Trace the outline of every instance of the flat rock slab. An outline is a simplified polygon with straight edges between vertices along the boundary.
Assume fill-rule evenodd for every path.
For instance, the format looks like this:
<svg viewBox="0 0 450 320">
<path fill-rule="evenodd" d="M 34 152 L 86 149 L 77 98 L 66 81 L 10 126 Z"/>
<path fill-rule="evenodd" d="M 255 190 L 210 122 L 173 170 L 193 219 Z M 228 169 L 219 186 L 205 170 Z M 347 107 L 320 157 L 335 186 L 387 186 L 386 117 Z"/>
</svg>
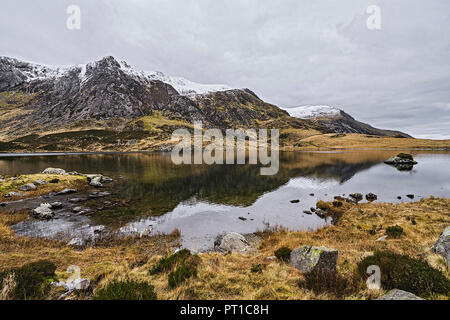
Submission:
<svg viewBox="0 0 450 320">
<path fill-rule="evenodd" d="M 413 294 L 412 293 L 397 289 L 393 289 L 385 295 L 375 300 L 425 300 Z"/>
<path fill-rule="evenodd" d="M 337 250 L 325 247 L 303 246 L 302 247 L 295 249 L 291 252 L 290 261 L 291 265 L 303 273 L 309 273 L 314 271 L 329 272 L 335 272 L 337 263 L 338 254 Z"/>
</svg>

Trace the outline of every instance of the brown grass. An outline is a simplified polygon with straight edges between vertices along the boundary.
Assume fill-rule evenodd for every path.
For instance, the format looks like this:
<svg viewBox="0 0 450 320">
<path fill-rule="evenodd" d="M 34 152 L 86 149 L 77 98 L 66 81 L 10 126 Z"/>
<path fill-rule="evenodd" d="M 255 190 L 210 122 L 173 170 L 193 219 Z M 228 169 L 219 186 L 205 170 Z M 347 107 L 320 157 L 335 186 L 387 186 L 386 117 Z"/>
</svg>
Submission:
<svg viewBox="0 0 450 320">
<path fill-rule="evenodd" d="M 23 213 L 8 214 L 0 213 L 0 271 L 44 259 L 52 261 L 57 267 L 57 275 L 64 280 L 70 275 L 65 272 L 68 266 L 77 264 L 81 269 L 81 276 L 90 278 L 95 286 L 100 288 L 113 279 L 132 279 L 146 281 L 154 285 L 159 299 L 367 299 L 379 296 L 384 292 L 370 291 L 361 286 L 354 286 L 352 282 L 356 265 L 361 259 L 377 250 L 384 250 L 425 259 L 432 265 L 450 276 L 441 257 L 431 252 L 430 247 L 437 239 L 446 226 L 450 225 L 450 199 L 428 198 L 418 202 L 397 204 L 379 203 L 353 205 L 345 203 L 340 208 L 344 211 L 336 225 L 325 227 L 314 232 L 296 232 L 281 230 L 258 233 L 264 237 L 259 246 L 259 251 L 257 255 L 207 253 L 199 254 L 198 277 L 191 278 L 175 289 L 170 289 L 168 285 L 168 273 L 150 275 L 149 270 L 158 262 L 161 257 L 172 253 L 174 248 L 179 245 L 179 238 L 175 236 L 161 236 L 117 242 L 114 246 L 103 245 L 77 250 L 59 242 L 40 239 L 31 239 L 15 236 L 9 228 L 10 224 L 24 218 Z M 334 278 L 325 280 L 321 278 L 322 283 L 304 277 L 299 271 L 291 267 L 287 263 L 272 259 L 275 250 L 284 246 L 293 249 L 303 245 L 327 246 L 339 250 L 338 273 Z M 386 227 L 400 225 L 406 233 L 399 238 L 376 242 L 375 240 L 385 234 Z M 262 272 L 252 272 L 252 266 L 260 263 Z M 435 298 L 448 299 L 445 295 Z"/>
</svg>

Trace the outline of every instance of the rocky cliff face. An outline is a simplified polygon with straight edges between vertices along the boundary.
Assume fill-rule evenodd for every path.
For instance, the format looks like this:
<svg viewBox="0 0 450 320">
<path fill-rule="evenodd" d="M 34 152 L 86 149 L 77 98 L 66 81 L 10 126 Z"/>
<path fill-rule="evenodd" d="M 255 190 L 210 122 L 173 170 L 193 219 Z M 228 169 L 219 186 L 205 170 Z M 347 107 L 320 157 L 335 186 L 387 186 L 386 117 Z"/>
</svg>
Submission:
<svg viewBox="0 0 450 320">
<path fill-rule="evenodd" d="M 223 91 L 217 91 L 228 88 L 223 86 L 211 86 L 196 84 L 181 78 L 166 77 L 160 73 L 140 73 L 133 70 L 124 62 L 120 63 L 112 57 L 106 57 L 98 61 L 84 65 L 56 69 L 24 62 L 9 58 L 0 58 L 0 100 L 10 112 L 0 115 L 0 131 L 7 136 L 18 136 L 32 132 L 50 131 L 65 125 L 82 121 L 104 121 L 114 119 L 133 119 L 153 115 L 155 111 L 166 118 L 190 123 L 201 121 L 207 126 L 223 128 L 257 126 L 262 122 L 280 118 L 289 118 L 288 114 L 277 107 L 264 102 L 248 89 L 234 89 Z M 18 105 L 17 94 L 25 100 Z M 306 121 L 299 120 L 297 125 L 306 124 Z M 169 82 L 179 87 L 180 93 Z M 202 94 L 195 94 L 197 89 Z"/>
</svg>

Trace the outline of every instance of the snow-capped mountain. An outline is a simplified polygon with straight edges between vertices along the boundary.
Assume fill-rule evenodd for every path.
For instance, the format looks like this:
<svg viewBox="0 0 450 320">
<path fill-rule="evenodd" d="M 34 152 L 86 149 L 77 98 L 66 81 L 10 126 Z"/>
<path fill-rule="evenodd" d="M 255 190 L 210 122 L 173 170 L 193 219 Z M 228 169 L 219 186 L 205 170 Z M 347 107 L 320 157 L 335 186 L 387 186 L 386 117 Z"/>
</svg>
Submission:
<svg viewBox="0 0 450 320">
<path fill-rule="evenodd" d="M 158 72 L 139 72 L 132 68 L 125 62 L 120 63 L 112 57 L 106 57 L 100 60 L 85 64 L 68 67 L 52 67 L 20 61 L 16 59 L 0 57 L 0 103 L 4 100 L 11 110 L 6 117 L 4 114 L 0 120 L 0 134 L 19 135 L 32 130 L 47 131 L 81 121 L 99 121 L 101 125 L 110 125 L 105 122 L 114 119 L 113 129 L 117 129 L 119 121 L 125 127 L 133 120 L 132 128 L 142 127 L 143 123 L 136 119 L 157 114 L 169 119 L 191 124 L 195 121 L 201 121 L 207 126 L 223 128 L 234 127 L 258 127 L 259 123 L 273 119 L 290 118 L 286 112 L 275 106 L 264 102 L 248 89 L 235 89 L 222 85 L 205 85 L 196 83 L 180 77 L 171 77 Z M 306 122 L 291 118 L 300 126 Z"/>
<path fill-rule="evenodd" d="M 74 66 L 49 66 L 35 63 L 23 62 L 16 59 L 5 57 L 0 57 L 1 60 L 8 63 L 16 66 L 21 72 L 23 76 L 22 81 L 29 82 L 38 80 L 55 79 L 64 77 L 77 72 L 81 85 L 90 79 L 89 70 L 95 69 L 102 60 Z M 198 94 L 204 94 L 214 92 L 231 90 L 234 89 L 226 85 L 216 84 L 202 84 L 191 81 L 182 77 L 169 76 L 159 71 L 137 71 L 124 61 L 117 64 L 121 70 L 139 81 L 146 82 L 153 80 L 158 80 L 170 85 L 177 90 L 180 95 L 189 96 L 194 96 Z M 107 67 L 117 67 L 111 65 Z"/>
<path fill-rule="evenodd" d="M 123 60 L 120 64 L 122 70 L 129 74 L 139 78 L 150 80 L 158 80 L 169 84 L 177 90 L 181 95 L 190 96 L 194 96 L 198 94 L 204 94 L 214 92 L 232 90 L 234 89 L 226 85 L 216 84 L 202 84 L 191 81 L 182 77 L 169 76 L 159 71 L 137 71 L 125 62 Z"/>
<path fill-rule="evenodd" d="M 327 117 L 339 115 L 341 110 L 337 108 L 329 106 L 298 106 L 300 107 L 287 108 L 283 108 L 293 117 L 304 119 L 312 118 Z"/>
<path fill-rule="evenodd" d="M 326 106 L 304 106 L 284 109 L 293 117 L 301 119 L 305 119 L 313 121 L 327 128 L 332 132 L 341 133 L 355 133 L 372 135 L 383 136 L 411 137 L 408 135 L 398 131 L 387 130 L 375 128 L 365 123 L 356 120 L 351 116 L 342 110 L 338 108 L 330 106 Z"/>
</svg>

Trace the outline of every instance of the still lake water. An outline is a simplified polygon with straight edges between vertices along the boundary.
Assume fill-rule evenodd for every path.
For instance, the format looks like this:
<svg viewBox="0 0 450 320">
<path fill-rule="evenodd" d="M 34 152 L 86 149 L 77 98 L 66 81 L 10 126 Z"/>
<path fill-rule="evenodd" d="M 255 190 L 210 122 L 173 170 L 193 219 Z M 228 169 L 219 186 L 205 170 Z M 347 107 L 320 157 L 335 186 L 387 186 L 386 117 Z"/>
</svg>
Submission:
<svg viewBox="0 0 450 320">
<path fill-rule="evenodd" d="M 371 192 L 378 195 L 379 202 L 419 201 L 423 196 L 450 197 L 450 152 L 434 152 L 420 151 L 412 153 L 418 162 L 412 171 L 400 171 L 382 162 L 386 159 L 396 155 L 397 151 L 372 150 L 368 151 L 359 150 L 343 152 L 292 152 L 280 154 L 280 170 L 276 176 L 261 176 L 259 167 L 254 165 L 187 165 L 177 166 L 171 163 L 170 154 L 139 153 L 125 154 L 86 154 L 64 155 L 0 156 L 0 174 L 7 175 L 37 173 L 48 167 L 56 167 L 84 173 L 101 173 L 111 177 L 116 181 L 106 189 L 112 193 L 111 197 L 88 201 L 82 205 L 94 210 L 89 216 L 68 214 L 49 221 L 39 221 L 30 218 L 13 227 L 18 235 L 45 237 L 60 237 L 64 235 L 69 238 L 86 235 L 91 226 L 103 225 L 109 230 L 118 231 L 123 234 L 168 233 L 177 228 L 181 231 L 184 247 L 196 250 L 203 250 L 211 247 L 217 234 L 227 232 L 251 233 L 269 226 L 281 226 L 294 230 L 316 229 L 331 222 L 314 215 L 303 214 L 303 210 L 309 210 L 319 200 L 332 200 L 334 196 L 359 192 L 365 194 Z M 0 210 L 36 207 L 39 203 L 66 199 L 54 198 L 30 200 L 10 205 Z M 109 208 L 102 208 L 105 200 L 113 202 L 116 206 Z M 407 199 L 406 194 L 415 194 L 415 200 Z M 292 204 L 291 200 L 301 200 Z"/>
</svg>

